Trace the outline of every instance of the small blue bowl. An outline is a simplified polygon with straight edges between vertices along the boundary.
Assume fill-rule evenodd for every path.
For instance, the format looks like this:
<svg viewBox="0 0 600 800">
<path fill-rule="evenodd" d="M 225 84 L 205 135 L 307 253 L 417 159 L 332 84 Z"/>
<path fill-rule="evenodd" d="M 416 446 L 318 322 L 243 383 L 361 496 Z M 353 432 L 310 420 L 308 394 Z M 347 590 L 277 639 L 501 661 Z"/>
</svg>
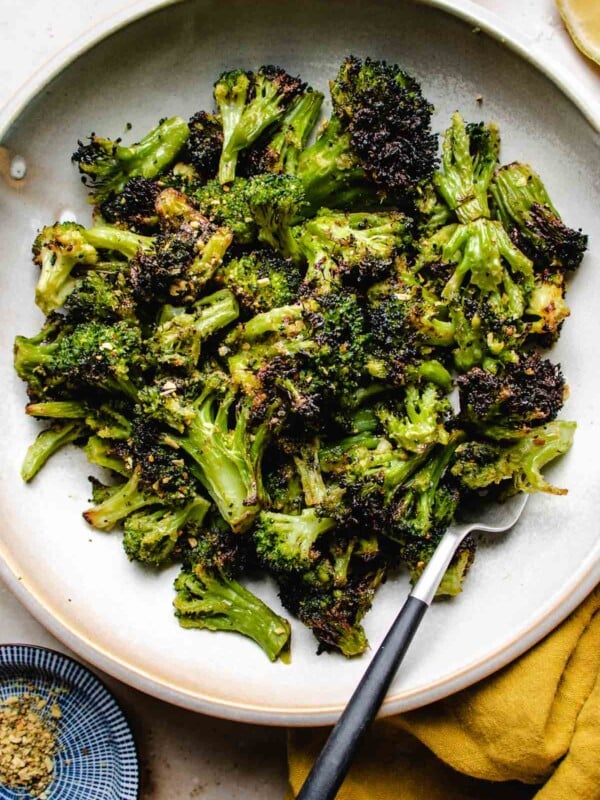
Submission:
<svg viewBox="0 0 600 800">
<path fill-rule="evenodd" d="M 63 716 L 57 721 L 58 737 L 58 751 L 55 757 L 53 780 L 42 795 L 47 800 L 139 800 L 139 765 L 134 739 L 124 714 L 114 697 L 92 672 L 77 662 L 61 653 L 37 646 L 9 644 L 0 646 L 0 699 L 4 700 L 11 695 L 22 693 L 25 687 L 45 699 L 49 698 L 48 709 L 56 700 Z M 22 789 L 11 789 L 0 784 L 0 800 L 29 800 L 31 795 Z"/>
</svg>

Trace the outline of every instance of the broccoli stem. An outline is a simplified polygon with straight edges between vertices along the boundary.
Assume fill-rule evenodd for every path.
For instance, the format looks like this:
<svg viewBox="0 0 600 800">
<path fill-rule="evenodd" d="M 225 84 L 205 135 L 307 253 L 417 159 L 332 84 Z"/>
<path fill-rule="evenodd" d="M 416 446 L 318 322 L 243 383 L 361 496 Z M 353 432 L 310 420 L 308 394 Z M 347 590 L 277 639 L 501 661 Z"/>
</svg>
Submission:
<svg viewBox="0 0 600 800">
<path fill-rule="evenodd" d="M 61 419 L 84 419 L 88 414 L 88 410 L 84 403 L 68 400 L 70 401 L 50 401 L 34 403 L 29 403 L 26 407 L 26 413 L 31 416 L 42 418 Z"/>
<path fill-rule="evenodd" d="M 154 241 L 153 237 L 137 234 L 130 231 L 106 225 L 99 225 L 92 228 L 82 230 L 82 234 L 87 243 L 98 249 L 102 249 L 116 251 L 123 255 L 128 259 L 132 259 L 139 250 L 148 251 L 152 248 Z"/>
<path fill-rule="evenodd" d="M 99 436 L 95 435 L 89 438 L 84 448 L 87 459 L 92 463 L 115 472 L 126 477 L 129 475 L 130 471 L 125 464 L 123 460 L 116 456 L 111 454 L 111 448 L 109 442 Z"/>
<path fill-rule="evenodd" d="M 294 101 L 282 119 L 280 130 L 276 133 L 269 144 L 269 150 L 276 157 L 274 163 L 269 165 L 271 171 L 295 175 L 298 170 L 299 159 L 302 152 L 318 118 L 324 97 L 320 92 L 309 91 Z"/>
<path fill-rule="evenodd" d="M 174 603 L 176 615 L 181 626 L 185 628 L 198 628 L 216 631 L 235 631 L 255 641 L 273 662 L 280 658 L 285 661 L 291 634 L 289 623 L 269 608 L 265 603 L 236 581 L 228 577 L 219 569 L 210 571 L 197 563 L 191 572 L 182 572 L 176 580 L 175 586 L 177 593 Z"/>
<path fill-rule="evenodd" d="M 41 432 L 29 447 L 21 468 L 21 476 L 25 482 L 31 481 L 53 454 L 66 445 L 79 439 L 83 436 L 86 429 L 85 424 L 75 422 L 55 423 L 51 428 Z"/>
<path fill-rule="evenodd" d="M 297 173 L 303 184 L 307 198 L 313 211 L 328 205 L 338 206 L 341 195 L 358 190 L 356 185 L 366 181 L 366 174 L 354 153 L 349 132 L 344 132 L 342 124 L 338 117 L 334 115 L 318 140 L 302 152 L 299 157 Z"/>
<path fill-rule="evenodd" d="M 123 519 L 131 513 L 149 505 L 163 503 L 159 497 L 149 494 L 140 489 L 140 472 L 137 468 L 125 483 L 100 504 L 93 508 L 83 512 L 83 516 L 89 524 L 100 530 L 109 531 Z"/>
</svg>

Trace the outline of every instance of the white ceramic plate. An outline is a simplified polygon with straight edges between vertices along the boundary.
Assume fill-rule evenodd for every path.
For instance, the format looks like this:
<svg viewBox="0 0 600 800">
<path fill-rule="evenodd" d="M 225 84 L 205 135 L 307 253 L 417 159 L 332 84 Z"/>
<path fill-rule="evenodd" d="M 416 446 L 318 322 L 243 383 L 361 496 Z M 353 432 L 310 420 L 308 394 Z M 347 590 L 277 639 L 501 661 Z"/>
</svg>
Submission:
<svg viewBox="0 0 600 800">
<path fill-rule="evenodd" d="M 435 127 L 442 130 L 456 107 L 469 119 L 496 119 L 503 135 L 502 161 L 530 160 L 541 174 L 566 221 L 591 233 L 590 250 L 568 293 L 573 312 L 553 357 L 562 363 L 573 393 L 563 414 L 580 422 L 573 451 L 552 471 L 553 481 L 571 488 L 567 498 L 533 497 L 521 523 L 507 536 L 483 546 L 461 597 L 436 605 L 426 619 L 382 710 L 388 714 L 425 704 L 468 685 L 513 659 L 562 620 L 600 579 L 600 546 L 598 540 L 600 386 L 598 376 L 600 265 L 594 236 L 600 200 L 599 150 L 593 130 L 579 109 L 542 73 L 499 42 L 473 31 L 473 5 L 460 3 L 468 24 L 434 7 L 390 0 L 379 2 L 303 0 L 295 3 L 267 0 L 258 4 L 228 0 L 226 14 L 217 0 L 200 0 L 170 7 L 137 20 L 144 2 L 128 12 L 136 21 L 105 38 L 116 26 L 110 22 L 63 53 L 34 82 L 4 113 L 4 146 L 26 158 L 29 169 L 24 182 L 2 184 L 0 299 L 0 376 L 4 390 L 3 458 L 0 467 L 0 572 L 35 616 L 82 657 L 128 683 L 171 702 L 223 717 L 273 724 L 324 724 L 335 720 L 366 666 L 366 658 L 348 661 L 337 655 L 316 656 L 313 635 L 293 622 L 293 663 L 272 665 L 254 644 L 238 636 L 180 630 L 172 614 L 172 582 L 176 569 L 154 574 L 129 563 L 123 554 L 119 535 L 94 532 L 80 517 L 89 497 L 87 462 L 76 449 L 59 455 L 29 487 L 20 482 L 19 469 L 25 449 L 39 428 L 24 415 L 25 391 L 12 369 L 11 350 L 14 334 L 34 334 L 43 320 L 33 304 L 34 273 L 29 250 L 37 229 L 70 208 L 86 224 L 90 209 L 70 157 L 78 139 L 92 131 L 117 137 L 131 121 L 133 141 L 164 116 L 187 115 L 210 105 L 214 77 L 224 68 L 278 62 L 322 89 L 347 52 L 397 61 L 418 77 L 437 110 Z M 383 587 L 365 624 L 373 647 L 378 644 L 409 587 L 399 578 Z M 273 586 L 261 584 L 251 587 L 277 608 Z"/>
</svg>

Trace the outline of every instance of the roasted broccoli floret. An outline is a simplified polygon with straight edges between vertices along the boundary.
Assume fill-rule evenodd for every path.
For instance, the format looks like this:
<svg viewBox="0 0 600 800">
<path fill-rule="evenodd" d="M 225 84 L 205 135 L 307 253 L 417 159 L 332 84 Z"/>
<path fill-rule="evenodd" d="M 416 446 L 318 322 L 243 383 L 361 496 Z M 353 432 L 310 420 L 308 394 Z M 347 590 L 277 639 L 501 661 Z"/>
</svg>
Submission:
<svg viewBox="0 0 600 800">
<path fill-rule="evenodd" d="M 540 427 L 534 428 L 512 443 L 480 442 L 475 441 L 463 443 L 456 451 L 456 460 L 452 467 L 452 474 L 458 477 L 464 486 L 471 490 L 479 490 L 508 481 L 511 493 L 540 491 L 561 495 L 566 494 L 568 490 L 551 485 L 544 477 L 541 471 L 547 463 L 568 452 L 572 444 L 576 423 L 562 420 L 555 420 Z"/>
<path fill-rule="evenodd" d="M 101 204 L 110 197 L 123 191 L 129 178 L 138 177 L 150 179 L 157 176 L 173 162 L 184 145 L 189 135 L 188 123 L 179 117 L 173 117 L 162 122 L 148 133 L 140 142 L 129 146 L 122 145 L 120 139 L 112 140 L 92 134 L 87 145 L 79 141 L 79 147 L 71 159 L 78 165 L 83 181 L 90 189 L 92 201 Z"/>
<path fill-rule="evenodd" d="M 385 569 L 377 564 L 367 568 L 357 570 L 355 574 L 349 571 L 344 557 L 344 577 L 341 585 L 337 585 L 329 580 L 330 572 L 326 570 L 327 577 L 324 585 L 320 587 L 317 572 L 315 583 L 305 581 L 300 577 L 294 575 L 280 581 L 280 596 L 284 607 L 299 618 L 301 622 L 311 629 L 319 644 L 318 652 L 336 650 L 348 657 L 358 656 L 368 648 L 368 641 L 361 622 L 371 606 L 375 592 L 385 575 Z"/>
<path fill-rule="evenodd" d="M 217 226 L 197 210 L 186 196 L 174 189 L 170 188 L 165 190 L 157 197 L 156 206 L 160 219 L 162 231 L 154 240 L 152 249 L 147 252 L 140 252 L 132 263 L 129 278 L 136 298 L 147 303 L 176 298 L 189 301 L 195 300 L 220 265 L 233 237 L 229 229 Z"/>
<path fill-rule="evenodd" d="M 223 517 L 235 531 L 242 532 L 250 526 L 259 511 L 260 477 L 259 473 L 261 459 L 267 443 L 269 419 L 254 431 L 250 423 L 250 405 L 245 402 L 236 403 L 236 393 L 226 384 L 222 384 L 217 374 L 193 405 L 193 412 L 184 436 L 169 434 L 167 443 L 179 448 L 190 456 L 198 466 L 198 477 L 216 504 Z M 235 405 L 235 422 L 231 428 L 229 416 Z"/>
<path fill-rule="evenodd" d="M 234 244 L 249 245 L 255 242 L 258 234 L 257 227 L 248 203 L 248 181 L 244 178 L 236 178 L 234 181 L 223 186 L 218 180 L 210 180 L 200 187 L 194 187 L 191 195 L 199 210 L 215 223 L 225 227 L 232 232 Z"/>
<path fill-rule="evenodd" d="M 496 438 L 509 438 L 516 432 L 548 423 L 554 419 L 562 407 L 567 390 L 560 367 L 535 354 L 523 358 L 516 364 L 509 364 L 500 372 L 494 374 L 477 367 L 457 377 L 460 399 L 461 417 L 469 424 L 474 425 L 488 436 Z"/>
<path fill-rule="evenodd" d="M 332 283 L 342 282 L 348 285 L 361 287 L 379 280 L 390 272 L 398 255 L 403 252 L 412 240 L 410 232 L 411 221 L 403 214 L 396 212 L 357 212 L 345 213 L 327 210 L 323 210 L 305 223 L 299 236 L 298 248 L 309 264 L 304 281 L 306 286 L 317 292 L 328 291 Z"/>
<path fill-rule="evenodd" d="M 135 400 L 137 396 L 137 389 L 134 380 L 136 370 L 144 371 L 144 357 L 141 350 L 141 333 L 137 326 L 121 321 L 111 325 L 98 322 L 81 323 L 68 335 L 61 338 L 49 371 L 53 378 L 75 389 L 87 388 L 125 395 Z"/>
<path fill-rule="evenodd" d="M 539 176 L 527 165 L 514 162 L 497 170 L 491 185 L 491 189 L 496 213 L 517 246 L 532 260 L 537 271 L 550 274 L 563 273 L 577 269 L 587 248 L 587 236 L 566 226 L 556 210 Z"/>
<path fill-rule="evenodd" d="M 184 153 L 185 160 L 191 163 L 201 178 L 205 180 L 216 178 L 223 145 L 223 129 L 219 118 L 214 115 L 201 111 L 193 115 L 188 122 L 189 130 L 189 135 Z"/>
<path fill-rule="evenodd" d="M 288 622 L 269 608 L 265 603 L 235 580 L 228 577 L 218 568 L 208 569 L 198 562 L 190 571 L 184 570 L 175 581 L 176 597 L 174 601 L 175 612 L 181 626 L 187 628 L 202 628 L 215 631 L 235 631 L 254 640 L 265 652 L 271 661 L 286 660 L 291 632 Z"/>
<path fill-rule="evenodd" d="M 100 208 L 103 217 L 110 223 L 128 228 L 142 234 L 152 233 L 158 224 L 158 217 L 154 203 L 162 188 L 157 181 L 142 177 L 135 177 L 128 180 L 120 193 L 105 200 Z"/>
<path fill-rule="evenodd" d="M 388 438 L 401 448 L 410 453 L 423 453 L 433 444 L 448 444 L 449 434 L 446 425 L 451 415 L 451 407 L 446 395 L 442 394 L 435 384 L 427 384 L 421 389 L 415 385 L 407 385 L 401 412 L 383 405 L 378 408 L 376 413 L 382 424 Z"/>
<path fill-rule="evenodd" d="M 109 226 L 98 226 L 86 229 L 76 223 L 66 222 L 43 228 L 36 238 L 33 247 L 34 263 L 40 266 L 41 271 L 36 288 L 36 303 L 46 315 L 60 307 L 79 283 L 73 274 L 79 267 L 114 270 L 115 264 L 101 262 L 98 250 L 111 251 L 131 259 L 138 252 L 146 252 L 152 245 L 152 238 Z M 117 263 L 115 267 L 126 269 L 127 263 Z"/>
<path fill-rule="evenodd" d="M 296 97 L 292 102 L 279 123 L 280 127 L 272 137 L 267 133 L 242 155 L 240 167 L 250 176 L 261 174 L 266 172 L 296 174 L 299 158 L 318 119 L 324 97 L 322 93 L 308 89 L 305 93 Z"/>
<path fill-rule="evenodd" d="M 436 138 L 430 131 L 432 107 L 423 97 L 418 83 L 396 65 L 389 65 L 382 61 L 363 60 L 350 56 L 344 61 L 330 87 L 334 111 L 331 120 L 316 143 L 304 150 L 299 159 L 298 171 L 313 211 L 322 206 L 341 207 L 339 203 L 347 201 L 349 190 L 358 190 L 357 194 L 372 200 L 372 193 L 362 191 L 362 187 L 371 185 L 383 198 L 397 198 L 402 204 L 412 199 L 420 183 L 430 177 L 435 165 Z"/>
<path fill-rule="evenodd" d="M 314 508 L 305 508 L 298 514 L 294 515 L 265 511 L 261 512 L 254 533 L 257 553 L 264 564 L 276 573 L 307 570 L 315 556 L 315 546 L 319 537 L 335 526 L 335 520 L 319 516 Z"/>
<path fill-rule="evenodd" d="M 453 116 L 451 127 L 447 130 L 443 144 L 441 169 L 434 177 L 436 187 L 449 208 L 454 211 L 460 223 L 464 223 L 484 217 L 490 218 L 488 199 L 489 185 L 497 163 L 500 143 L 498 130 L 495 125 L 482 123 L 466 125 L 457 111 Z"/>
<path fill-rule="evenodd" d="M 292 175 L 265 174 L 251 179 L 248 184 L 246 194 L 250 212 L 257 225 L 259 240 L 275 249 L 285 258 L 291 258 L 296 261 L 303 261 L 303 256 L 296 240 L 297 233 L 292 226 L 303 219 L 307 206 L 301 182 Z"/>
<path fill-rule="evenodd" d="M 157 566 L 163 565 L 171 560 L 178 543 L 179 538 L 189 523 L 201 524 L 210 506 L 209 502 L 199 495 L 183 506 L 173 509 L 162 507 L 155 510 L 145 510 L 136 512 L 127 517 L 124 524 L 124 533 L 123 545 L 126 553 L 130 559 Z"/>
<path fill-rule="evenodd" d="M 468 536 L 458 548 L 436 592 L 435 597 L 455 596 L 461 592 L 465 578 L 475 558 L 476 542 L 474 538 Z M 440 532 L 428 539 L 413 539 L 402 546 L 402 556 L 408 567 L 413 585 L 418 581 L 432 556 L 438 544 L 442 534 Z"/>
<path fill-rule="evenodd" d="M 245 312 L 255 314 L 293 303 L 296 298 L 302 277 L 301 270 L 289 259 L 285 259 L 270 249 L 262 248 L 229 260 L 218 269 L 214 277 L 215 282 L 233 292 Z"/>
<path fill-rule="evenodd" d="M 453 519 L 460 498 L 454 488 L 445 484 L 443 479 L 457 446 L 464 437 L 463 431 L 453 431 L 445 445 L 438 446 L 431 454 L 428 460 L 404 485 L 401 492 L 396 495 L 393 508 L 394 525 L 388 535 L 396 541 L 405 542 L 414 539 L 429 539 L 433 535 L 442 533 Z"/>
<path fill-rule="evenodd" d="M 161 504 L 161 498 L 157 495 L 145 490 L 140 484 L 141 470 L 138 466 L 125 482 L 115 487 L 113 491 L 101 502 L 84 512 L 83 516 L 89 524 L 100 530 L 108 531 L 112 529 L 129 515 L 142 508 Z"/>
<path fill-rule="evenodd" d="M 137 317 L 137 305 L 130 285 L 125 274 L 121 272 L 106 272 L 90 271 L 78 282 L 74 289 L 65 300 L 65 311 L 69 320 L 77 324 L 93 320 L 100 322 L 114 322 L 120 320 L 136 323 Z"/>
<path fill-rule="evenodd" d="M 200 356 L 202 342 L 238 318 L 239 310 L 235 295 L 226 288 L 195 301 L 189 312 L 186 307 L 163 307 L 159 323 L 152 336 L 148 339 L 146 344 L 156 363 L 163 367 L 178 369 L 191 373 L 196 369 Z"/>
<path fill-rule="evenodd" d="M 263 66 L 255 74 L 239 70 L 223 73 L 215 84 L 214 91 L 215 100 L 220 113 L 223 130 L 223 147 L 219 167 L 219 181 L 224 184 L 232 181 L 235 177 L 236 166 L 239 153 L 257 140 L 261 133 L 280 119 L 290 104 L 307 87 L 298 78 L 294 78 L 281 68 L 274 66 Z"/>
</svg>

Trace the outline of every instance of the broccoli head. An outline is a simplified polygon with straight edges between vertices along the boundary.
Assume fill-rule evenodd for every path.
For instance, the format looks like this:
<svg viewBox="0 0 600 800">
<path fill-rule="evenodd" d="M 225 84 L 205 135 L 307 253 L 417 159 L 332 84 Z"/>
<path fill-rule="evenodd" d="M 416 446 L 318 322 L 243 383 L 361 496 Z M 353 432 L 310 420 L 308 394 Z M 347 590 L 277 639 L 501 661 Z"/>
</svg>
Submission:
<svg viewBox="0 0 600 800">
<path fill-rule="evenodd" d="M 172 163 L 185 144 L 189 134 L 188 124 L 178 116 L 163 121 L 153 129 L 138 143 L 128 146 L 122 145 L 120 139 L 112 140 L 92 134 L 87 145 L 80 141 L 78 150 L 73 154 L 72 159 L 77 164 L 82 175 L 82 181 L 90 188 L 92 201 L 101 204 L 111 197 L 122 192 L 130 178 L 137 177 L 151 179 L 157 176 Z"/>
<path fill-rule="evenodd" d="M 551 485 L 544 477 L 541 471 L 549 462 L 566 453 L 571 447 L 576 426 L 574 422 L 556 420 L 527 432 L 514 442 L 506 444 L 474 441 L 463 443 L 456 451 L 456 457 L 451 469 L 453 475 L 457 477 L 467 489 L 477 491 L 500 484 L 510 493 L 540 491 L 560 495 L 566 494 L 568 490 Z"/>
<path fill-rule="evenodd" d="M 510 437 L 511 432 L 547 424 L 555 418 L 563 405 L 567 390 L 560 367 L 536 354 L 523 357 L 517 364 L 507 364 L 504 369 L 495 374 L 477 367 L 459 376 L 457 382 L 459 391 L 461 415 L 464 421 L 475 426 L 489 436 L 496 438 Z"/>
<path fill-rule="evenodd" d="M 175 581 L 176 597 L 174 601 L 175 612 L 181 626 L 185 628 L 198 628 L 216 631 L 235 631 L 254 640 L 264 651 L 271 661 L 286 660 L 291 632 L 288 622 L 269 608 L 265 603 L 236 581 L 217 568 L 209 569 L 197 562 L 191 571 L 183 570 Z"/>
<path fill-rule="evenodd" d="M 303 151 L 299 160 L 298 173 L 305 186 L 307 197 L 314 211 L 321 206 L 340 207 L 340 200 L 347 200 L 347 191 L 371 185 L 380 196 L 394 198 L 403 203 L 412 200 L 420 183 L 431 177 L 436 162 L 436 138 L 430 131 L 432 107 L 425 99 L 417 82 L 396 65 L 350 56 L 343 62 L 336 77 L 330 84 L 334 113 L 327 127 L 316 143 Z"/>
<path fill-rule="evenodd" d="M 241 255 L 225 262 L 216 272 L 214 278 L 216 283 L 225 287 L 235 295 L 243 310 L 247 313 L 256 314 L 293 303 L 296 298 L 301 279 L 301 272 L 291 259 L 285 259 L 269 248 L 262 248 Z"/>
<path fill-rule="evenodd" d="M 297 78 L 292 77 L 282 68 L 274 66 L 263 66 L 255 74 L 238 70 L 223 73 L 214 85 L 214 96 L 221 118 L 223 133 L 223 146 L 219 167 L 219 181 L 224 184 L 232 181 L 235 177 L 237 161 L 239 153 L 253 144 L 264 131 L 280 119 L 293 100 L 304 91 L 305 85 Z"/>
<path fill-rule="evenodd" d="M 518 247 L 533 261 L 536 271 L 548 274 L 563 273 L 577 269 L 587 248 L 587 237 L 579 231 L 568 228 L 562 221 L 551 200 L 539 176 L 527 165 L 515 162 L 498 169 L 490 186 L 497 215 Z"/>
</svg>

